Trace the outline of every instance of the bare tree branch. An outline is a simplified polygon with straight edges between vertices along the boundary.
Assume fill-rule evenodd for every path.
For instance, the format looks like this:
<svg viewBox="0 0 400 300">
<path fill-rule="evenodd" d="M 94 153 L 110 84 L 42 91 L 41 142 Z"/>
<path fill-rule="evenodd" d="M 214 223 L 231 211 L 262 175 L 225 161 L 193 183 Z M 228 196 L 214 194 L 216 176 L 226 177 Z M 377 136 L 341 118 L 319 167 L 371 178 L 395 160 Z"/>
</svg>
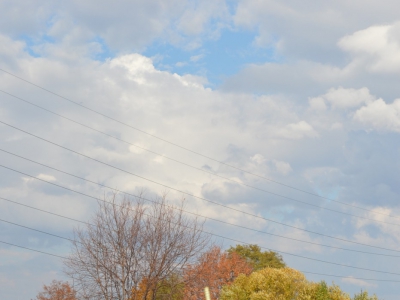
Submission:
<svg viewBox="0 0 400 300">
<path fill-rule="evenodd" d="M 211 245 L 210 236 L 202 233 L 203 223 L 196 218 L 188 218 L 183 213 L 183 201 L 178 209 L 168 204 L 164 195 L 157 203 L 145 204 L 141 197 L 130 199 L 124 198 L 119 203 L 116 195 L 112 196 L 111 201 L 99 202 L 98 210 L 93 219 L 92 224 L 85 227 L 74 229 L 75 239 L 70 257 L 65 261 L 66 273 L 73 277 L 79 297 L 86 300 L 102 299 L 109 300 L 140 300 L 156 299 L 158 289 L 174 274 L 182 274 L 187 266 L 197 260 L 201 253 Z M 139 284 L 141 289 L 139 294 Z"/>
</svg>

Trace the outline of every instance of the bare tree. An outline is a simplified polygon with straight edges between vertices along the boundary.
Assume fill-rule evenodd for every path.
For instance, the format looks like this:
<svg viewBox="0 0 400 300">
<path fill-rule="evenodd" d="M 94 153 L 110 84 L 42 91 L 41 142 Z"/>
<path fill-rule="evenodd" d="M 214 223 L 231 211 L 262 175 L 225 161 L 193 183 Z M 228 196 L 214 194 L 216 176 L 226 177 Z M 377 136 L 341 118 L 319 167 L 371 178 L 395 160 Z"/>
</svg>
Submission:
<svg viewBox="0 0 400 300">
<path fill-rule="evenodd" d="M 161 282 L 168 282 L 169 277 L 182 273 L 186 266 L 197 259 L 203 251 L 208 249 L 210 245 L 210 237 L 202 232 L 203 223 L 196 219 L 186 217 L 182 210 L 183 201 L 180 207 L 173 207 L 167 203 L 164 195 L 157 203 L 146 204 L 141 197 L 130 200 L 126 198 L 119 202 L 115 194 L 110 201 L 99 202 L 99 208 L 90 225 L 75 230 L 75 239 L 70 257 L 65 261 L 66 273 L 73 278 L 79 298 L 86 299 L 123 300 L 156 299 L 157 292 L 162 286 Z"/>
</svg>

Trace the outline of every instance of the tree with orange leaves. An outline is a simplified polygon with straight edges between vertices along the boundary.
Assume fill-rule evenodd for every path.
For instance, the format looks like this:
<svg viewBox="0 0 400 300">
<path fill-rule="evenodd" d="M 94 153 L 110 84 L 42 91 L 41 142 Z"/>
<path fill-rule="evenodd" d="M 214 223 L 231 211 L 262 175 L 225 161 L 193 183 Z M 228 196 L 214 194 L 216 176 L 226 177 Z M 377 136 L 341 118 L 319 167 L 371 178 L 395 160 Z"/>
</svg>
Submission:
<svg viewBox="0 0 400 300">
<path fill-rule="evenodd" d="M 134 299 L 145 300 L 183 300 L 183 292 L 184 284 L 182 276 L 176 274 L 172 274 L 165 279 L 161 281 L 157 282 L 157 287 L 152 286 L 151 288 L 148 288 L 147 285 L 155 285 L 145 278 L 144 277 L 138 286 L 139 287 L 132 290 L 132 294 L 130 300 L 136 300 Z"/>
<path fill-rule="evenodd" d="M 53 280 L 51 284 L 49 285 L 44 285 L 43 287 L 43 291 L 39 293 L 36 297 L 36 300 L 77 300 L 76 295 L 76 291 L 72 288 L 68 282 L 64 282 Z"/>
<path fill-rule="evenodd" d="M 185 286 L 184 291 L 184 299 L 193 300 L 204 300 L 204 287 L 209 287 L 212 300 L 213 299 L 218 299 L 221 288 L 226 285 L 230 285 L 240 274 L 249 275 L 252 271 L 251 265 L 243 258 L 236 253 L 229 253 L 222 251 L 220 247 L 215 247 L 203 254 L 196 264 L 189 266 L 184 275 Z"/>
<path fill-rule="evenodd" d="M 137 288 L 133 288 L 132 291 L 131 299 L 130 300 L 140 299 L 143 300 L 151 300 L 153 296 L 152 289 L 147 288 L 147 284 L 148 286 L 150 281 L 145 278 L 143 278 L 139 284 Z"/>
</svg>

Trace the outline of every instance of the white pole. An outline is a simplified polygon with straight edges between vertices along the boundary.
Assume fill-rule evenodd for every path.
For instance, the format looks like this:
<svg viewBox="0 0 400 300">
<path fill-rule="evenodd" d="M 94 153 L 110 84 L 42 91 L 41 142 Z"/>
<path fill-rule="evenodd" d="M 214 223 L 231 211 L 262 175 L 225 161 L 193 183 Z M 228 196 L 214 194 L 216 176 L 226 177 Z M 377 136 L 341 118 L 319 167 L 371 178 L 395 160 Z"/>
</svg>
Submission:
<svg viewBox="0 0 400 300">
<path fill-rule="evenodd" d="M 211 300 L 210 293 L 210 291 L 208 287 L 205 287 L 204 290 L 206 300 Z"/>
</svg>

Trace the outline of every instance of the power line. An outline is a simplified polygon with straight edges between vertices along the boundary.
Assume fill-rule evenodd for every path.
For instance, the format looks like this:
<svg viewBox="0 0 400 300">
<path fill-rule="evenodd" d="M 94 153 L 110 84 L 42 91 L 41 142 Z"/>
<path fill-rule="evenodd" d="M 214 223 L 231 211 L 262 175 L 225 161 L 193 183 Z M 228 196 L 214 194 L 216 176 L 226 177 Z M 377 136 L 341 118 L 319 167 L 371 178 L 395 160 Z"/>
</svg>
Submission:
<svg viewBox="0 0 400 300">
<path fill-rule="evenodd" d="M 325 276 L 340 278 L 347 279 L 352 279 L 368 281 L 374 281 L 391 282 L 400 282 L 400 281 L 384 280 L 378 280 L 367 278 L 358 278 L 350 276 L 342 277 L 344 276 L 328 274 L 312 272 L 308 271 L 303 271 L 301 270 L 300 272 L 308 274 L 320 275 Z"/>
<path fill-rule="evenodd" d="M 249 227 L 236 224 L 213 218 L 185 210 L 179 209 L 189 214 L 206 219 L 224 224 L 252 231 L 277 237 L 295 241 L 324 247 L 346 251 L 355 252 L 366 254 L 382 256 L 396 257 L 400 257 L 396 255 L 390 255 L 363 251 L 333 246 L 297 239 L 289 237 L 260 230 L 254 229 Z M 0 148 L 0 152 L 1 151 L 19 158 L 56 171 L 78 179 L 94 184 L 101 187 L 109 189 L 115 192 L 122 193 L 128 196 L 137 197 L 139 196 L 120 190 L 116 189 L 106 185 L 92 181 L 90 180 L 50 166 L 7 151 Z M 156 203 L 158 202 L 148 199 L 142 197 L 142 199 L 151 202 Z M 10 200 L 0 197 L 0 199 L 10 201 Z M 35 177 L 31 176 L 35 179 L 42 180 L 39 178 Z M 172 209 L 178 209 L 174 207 L 170 206 Z M 45 181 L 47 183 L 51 183 L 46 181 Z"/>
<path fill-rule="evenodd" d="M 27 208 L 36 210 L 42 212 L 46 213 L 59 217 L 64 218 L 69 220 L 78 222 L 84 224 L 94 226 L 93 224 L 76 219 L 64 216 L 65 215 L 62 215 L 51 212 L 41 209 L 31 206 L 15 201 L 11 200 L 6 198 L 0 197 L 0 199 L 8 202 L 22 206 Z"/>
<path fill-rule="evenodd" d="M 352 266 L 344 264 L 336 263 L 328 261 L 308 257 L 301 255 L 280 251 L 265 247 L 260 246 L 260 248 L 270 251 L 272 251 L 304 259 L 320 262 L 333 265 L 344 267 L 373 272 L 394 275 L 400 275 L 400 273 L 391 272 L 372 269 Z M 244 242 L 240 240 L 230 238 L 203 230 L 198 230 L 206 234 L 232 241 L 242 244 L 250 245 L 250 243 Z M 58 237 L 62 239 L 68 239 L 63 237 L 59 236 L 46 232 L 37 230 L 27 226 L 23 226 L 18 224 L 6 221 L 7 222 L 19 226 L 50 235 Z M 120 206 L 118 205 L 102 199 L 91 196 L 85 194 L 85 196 L 113 205 Z M 69 241 L 76 242 L 76 241 L 69 239 Z M 191 228 L 186 226 L 184 227 Z M 62 258 L 66 258 L 59 256 Z M 0 220 L 3 221 L 5 220 Z"/>
<path fill-rule="evenodd" d="M 226 205 L 224 205 L 214 201 L 198 196 L 192 194 L 172 187 L 158 182 L 139 175 L 133 173 L 107 163 L 76 151 L 56 143 L 38 136 L 29 132 L 19 128 L 7 123 L 0 120 L 0 123 L 19 131 L 51 144 L 58 147 L 99 163 L 125 173 L 142 179 L 161 186 L 181 193 L 219 206 L 232 210 L 258 218 L 262 219 L 267 220 L 266 218 L 262 217 L 239 210 Z M 395 226 L 400 226 L 400 224 L 391 223 L 360 216 L 358 216 L 347 213 L 335 211 L 342 214 L 352 216 L 352 217 L 361 219 L 368 220 L 379 223 L 387 224 Z M 267 219 L 272 222 L 279 223 L 279 222 L 274 221 Z M 289 225 L 284 226 L 289 226 L 295 228 L 299 228 Z"/>
<path fill-rule="evenodd" d="M 395 273 L 389 272 L 370 269 L 351 266 L 343 264 L 336 263 L 328 261 L 312 258 L 305 256 L 277 250 L 265 247 L 260 247 L 270 251 L 279 252 L 287 255 L 305 259 L 324 263 L 334 265 L 350 268 L 360 269 L 360 270 L 391 274 L 396 275 L 400 275 L 400 273 Z M 42 181 L 62 188 L 76 193 L 87 197 L 92 199 L 113 205 L 113 203 L 81 192 L 68 188 L 61 185 L 55 184 L 27 174 L 17 171 L 19 173 L 23 174 L 32 178 L 35 178 Z M 250 245 L 250 244 L 242 241 L 230 238 L 220 235 L 202 230 L 200 230 L 204 233 L 224 239 L 236 242 L 238 243 Z M 400 252 L 400 251 L 387 249 L 379 247 L 376 247 L 386 250 Z M 375 247 L 374 245 L 369 247 Z"/>
<path fill-rule="evenodd" d="M 109 116 L 89 107 L 63 96 L 43 87 L 25 79 L 5 70 L 0 68 L 0 72 L 1 71 L 7 74 L 49 93 L 59 98 L 79 106 L 85 109 L 103 117 L 147 135 L 184 150 L 202 157 L 232 168 L 247 174 L 266 180 L 275 184 L 283 186 L 297 191 L 311 195 L 316 197 L 345 205 L 364 210 L 371 211 L 362 207 L 319 195 L 315 193 L 309 192 L 305 190 L 291 186 L 255 173 L 247 171 L 236 166 L 232 165 L 190 149 L 147 132 L 131 125 Z M 397 216 L 387 215 L 394 218 L 398 218 Z M 386 215 L 386 214 L 375 212 L 379 214 Z"/>
<path fill-rule="evenodd" d="M 75 242 L 79 243 L 81 242 L 65 237 L 63 237 L 59 235 L 54 234 L 44 231 L 27 226 L 16 223 L 2 219 L 0 219 L 0 222 L 8 223 L 9 224 L 26 229 L 48 235 L 62 239 L 67 240 L 71 242 Z"/>
<path fill-rule="evenodd" d="M 331 277 L 354 279 L 370 281 L 383 282 L 400 282 L 399 280 L 392 280 L 376 279 L 364 278 L 360 278 L 349 276 L 344 276 L 328 274 L 318 273 L 306 271 L 298 270 L 303 273 L 306 273 Z M 11 243 L 0 241 L 0 243 L 15 247 L 20 248 L 31 251 L 36 252 L 43 254 L 52 256 L 68 260 L 72 260 L 69 258 L 59 255 L 54 254 L 47 252 L 34 249 L 18 245 Z"/>
<path fill-rule="evenodd" d="M 6 242 L 2 241 L 0 241 L 0 243 L 6 244 L 9 245 L 20 248 L 27 250 L 28 250 L 52 256 L 64 259 L 68 259 L 66 257 L 42 251 L 33 249 L 27 247 L 21 246 Z"/>
<path fill-rule="evenodd" d="M 274 181 L 267 178 L 265 178 L 256 174 L 251 173 L 240 169 L 222 162 L 216 160 L 206 156 L 200 154 L 196 152 L 185 148 L 167 141 L 150 134 L 145 132 L 144 133 L 164 141 L 179 147 L 186 150 L 190 151 L 194 153 L 202 156 L 206 158 L 211 159 L 220 163 L 234 168 L 243 172 L 257 176 L 264 179 L 269 180 L 272 182 L 274 182 Z M 348 204 L 335 200 L 320 196 L 320 195 L 315 194 L 311 193 L 301 190 L 295 188 L 290 186 L 287 186 L 287 187 L 295 189 L 300 191 L 306 193 L 322 198 L 330 200 L 336 202 L 348 205 Z M 381 271 L 373 270 L 362 268 L 361 269 L 370 271 L 387 273 L 390 274 L 400 275 L 400 274 L 387 272 Z M 338 264 L 338 265 L 347 267 L 356 268 L 358 267 L 347 266 L 347 265 Z M 235 241 L 237 240 L 231 239 L 224 237 L 220 236 L 220 237 L 231 240 Z M 287 185 L 277 182 L 274 183 L 280 184 L 284 186 L 285 186 Z M 327 263 L 332 263 L 330 262 L 322 261 L 320 260 L 316 260 L 319 261 Z M 2 242 L 3 243 L 10 245 L 12 245 L 13 244 Z M 196 197 L 196 196 L 186 193 L 187 194 L 191 196 Z M 310 259 L 312 258 L 308 258 L 300 256 L 300 257 L 308 259 Z M 293 255 L 295 254 L 285 253 L 289 255 Z M 350 205 L 351 206 L 358 208 L 360 208 L 356 206 Z M 81 105 L 83 107 L 88 109 L 90 109 L 86 107 Z M 54 94 L 60 97 L 63 97 L 56 94 Z M 101 113 L 94 111 L 95 112 L 99 114 L 101 114 Z M 104 115 L 102 116 L 106 117 L 108 116 Z M 117 120 L 113 119 L 113 120 L 118 122 Z M 228 207 L 226 208 L 233 209 L 229 207 Z M 394 225 L 399 225 L 397 224 L 391 224 Z M 362 209 L 366 210 L 367 209 L 361 208 Z M 242 211 L 240 211 L 243 213 L 246 213 Z M 30 250 L 31 249 L 25 248 L 26 249 Z M 122 124 L 124 124 L 124 123 L 119 122 Z M 392 251 L 396 251 L 394 250 L 389 250 Z M 137 130 L 139 129 L 133 128 Z M 355 216 L 353 217 L 357 217 L 359 216 Z M 350 277 L 348 278 L 352 278 L 354 277 Z M 1 69 L 0 69 L 0 70 L 5 71 Z M 125 124 L 125 125 L 130 126 L 126 124 Z M 241 241 L 236 241 L 238 242 L 240 242 Z M 313 260 L 315 260 L 315 259 L 311 259 Z M 23 248 L 25 247 L 20 247 Z M 384 249 L 386 248 L 381 248 Z M 36 251 L 39 252 L 41 251 Z"/>
<path fill-rule="evenodd" d="M 106 136 L 135 147 L 147 152 L 157 155 L 177 163 L 211 175 L 227 180 L 246 187 L 266 193 L 289 200 L 304 204 L 309 206 L 318 208 L 342 214 L 353 216 L 352 214 L 347 213 L 324 207 L 300 200 L 289 197 L 257 187 L 224 176 L 202 169 L 181 161 L 156 152 L 152 150 L 137 145 L 115 136 L 99 130 L 67 117 L 52 111 L 39 105 L 33 103 L 20 97 L 14 95 L 0 89 L 0 91 L 18 100 L 26 103 L 40 109 L 76 124 Z M 363 210 L 371 213 L 376 214 L 387 216 L 393 218 L 400 219 L 400 217 L 398 217 L 368 209 L 356 206 L 351 204 L 345 203 L 340 203 L 342 204 L 351 207 Z M 400 226 L 399 224 L 388 223 L 390 224 Z"/>
</svg>

